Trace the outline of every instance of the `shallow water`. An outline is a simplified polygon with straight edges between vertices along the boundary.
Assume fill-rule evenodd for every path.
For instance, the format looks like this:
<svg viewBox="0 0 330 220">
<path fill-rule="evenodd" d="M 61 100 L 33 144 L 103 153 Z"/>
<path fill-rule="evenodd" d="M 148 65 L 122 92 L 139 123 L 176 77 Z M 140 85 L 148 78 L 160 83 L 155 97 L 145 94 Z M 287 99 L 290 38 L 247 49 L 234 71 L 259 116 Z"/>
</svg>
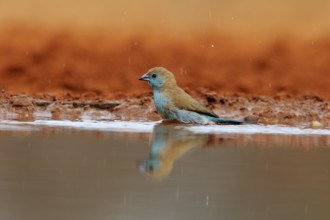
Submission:
<svg viewBox="0 0 330 220">
<path fill-rule="evenodd" d="M 243 132 L 237 132 L 231 125 L 220 129 L 184 126 L 168 124 L 145 123 L 136 127 L 129 123 L 113 126 L 107 121 L 101 129 L 96 129 L 99 125 L 79 126 L 65 126 L 59 122 L 57 126 L 44 123 L 22 123 L 9 121 L 0 123 L 0 219 L 34 219 L 162 219 L 300 219 L 330 219 L 330 137 L 325 130 L 316 135 L 312 135 L 307 132 L 291 132 L 287 127 L 287 134 L 279 133 L 244 132 L 244 128 L 240 127 Z"/>
</svg>

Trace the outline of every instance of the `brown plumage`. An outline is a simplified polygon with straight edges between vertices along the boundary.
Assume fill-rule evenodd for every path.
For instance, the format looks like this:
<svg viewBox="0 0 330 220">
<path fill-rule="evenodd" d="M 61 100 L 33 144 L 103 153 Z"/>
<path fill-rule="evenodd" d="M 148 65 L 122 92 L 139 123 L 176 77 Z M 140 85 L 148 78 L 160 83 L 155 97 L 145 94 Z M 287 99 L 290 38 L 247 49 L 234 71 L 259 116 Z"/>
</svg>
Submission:
<svg viewBox="0 0 330 220">
<path fill-rule="evenodd" d="M 155 73 L 161 75 L 164 80 L 164 84 L 160 87 L 160 91 L 164 93 L 168 98 L 172 105 L 180 109 L 197 112 L 203 114 L 215 117 L 218 117 L 213 111 L 209 109 L 193 98 L 187 93 L 177 85 L 176 80 L 173 74 L 173 73 L 162 67 L 156 67 L 149 70 L 148 73 Z"/>
<path fill-rule="evenodd" d="M 154 95 L 154 102 L 157 110 L 164 118 L 171 119 L 175 119 L 182 122 L 186 123 L 205 124 L 212 124 L 216 123 L 221 124 L 240 124 L 244 122 L 244 121 L 232 119 L 219 118 L 215 113 L 193 98 L 177 85 L 175 78 L 173 73 L 162 67 L 156 67 L 151 69 L 139 79 L 149 82 L 147 83 L 152 87 Z"/>
</svg>

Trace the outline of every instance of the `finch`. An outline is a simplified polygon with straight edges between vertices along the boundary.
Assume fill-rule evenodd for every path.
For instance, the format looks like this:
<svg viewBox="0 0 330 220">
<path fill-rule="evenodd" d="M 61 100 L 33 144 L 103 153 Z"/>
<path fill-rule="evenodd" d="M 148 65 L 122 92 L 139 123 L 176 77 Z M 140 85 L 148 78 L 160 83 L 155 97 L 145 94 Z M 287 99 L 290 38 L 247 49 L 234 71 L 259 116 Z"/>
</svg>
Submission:
<svg viewBox="0 0 330 220">
<path fill-rule="evenodd" d="M 193 98 L 177 85 L 176 80 L 172 72 L 162 67 L 155 67 L 150 69 L 147 73 L 140 77 L 139 79 L 147 82 L 151 87 L 153 91 L 153 97 L 155 106 L 157 111 L 163 118 L 171 120 L 175 120 L 179 121 L 183 123 L 198 124 L 206 125 L 213 124 L 231 124 L 236 125 L 241 124 L 248 121 L 241 120 L 222 118 L 217 115 L 212 111 L 199 102 Z"/>
</svg>

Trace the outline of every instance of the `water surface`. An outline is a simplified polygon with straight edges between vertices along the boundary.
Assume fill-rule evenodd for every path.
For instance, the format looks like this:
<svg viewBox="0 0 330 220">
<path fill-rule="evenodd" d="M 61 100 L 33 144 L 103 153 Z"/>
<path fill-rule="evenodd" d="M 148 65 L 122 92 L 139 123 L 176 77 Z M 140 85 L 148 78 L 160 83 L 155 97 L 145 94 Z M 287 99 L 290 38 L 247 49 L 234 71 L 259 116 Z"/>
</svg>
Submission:
<svg viewBox="0 0 330 220">
<path fill-rule="evenodd" d="M 78 128 L 3 124 L 0 128 L 0 219 L 34 219 L 122 219 L 255 219 L 330 219 L 330 135 L 313 135 L 251 134 L 199 132 L 191 128 L 187 129 L 169 124 L 160 124 L 152 125 L 150 130 L 127 132 L 111 130 L 83 130 Z"/>
</svg>

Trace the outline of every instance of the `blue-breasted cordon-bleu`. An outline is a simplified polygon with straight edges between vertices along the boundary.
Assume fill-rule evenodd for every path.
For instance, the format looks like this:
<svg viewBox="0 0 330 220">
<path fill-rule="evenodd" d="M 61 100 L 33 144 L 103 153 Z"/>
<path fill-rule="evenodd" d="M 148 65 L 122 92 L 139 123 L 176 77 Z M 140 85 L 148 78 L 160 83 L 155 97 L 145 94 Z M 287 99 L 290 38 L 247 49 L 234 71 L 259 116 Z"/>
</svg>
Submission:
<svg viewBox="0 0 330 220">
<path fill-rule="evenodd" d="M 248 121 L 241 120 L 222 118 L 217 115 L 212 111 L 199 102 L 193 98 L 177 85 L 176 80 L 172 72 L 162 67 L 155 67 L 150 69 L 147 73 L 140 77 L 139 79 L 147 82 L 151 87 L 153 91 L 153 97 L 155 106 L 158 113 L 162 115 L 166 119 L 179 121 L 185 123 L 208 125 L 213 124 L 232 124 L 236 125 L 246 123 Z"/>
</svg>

